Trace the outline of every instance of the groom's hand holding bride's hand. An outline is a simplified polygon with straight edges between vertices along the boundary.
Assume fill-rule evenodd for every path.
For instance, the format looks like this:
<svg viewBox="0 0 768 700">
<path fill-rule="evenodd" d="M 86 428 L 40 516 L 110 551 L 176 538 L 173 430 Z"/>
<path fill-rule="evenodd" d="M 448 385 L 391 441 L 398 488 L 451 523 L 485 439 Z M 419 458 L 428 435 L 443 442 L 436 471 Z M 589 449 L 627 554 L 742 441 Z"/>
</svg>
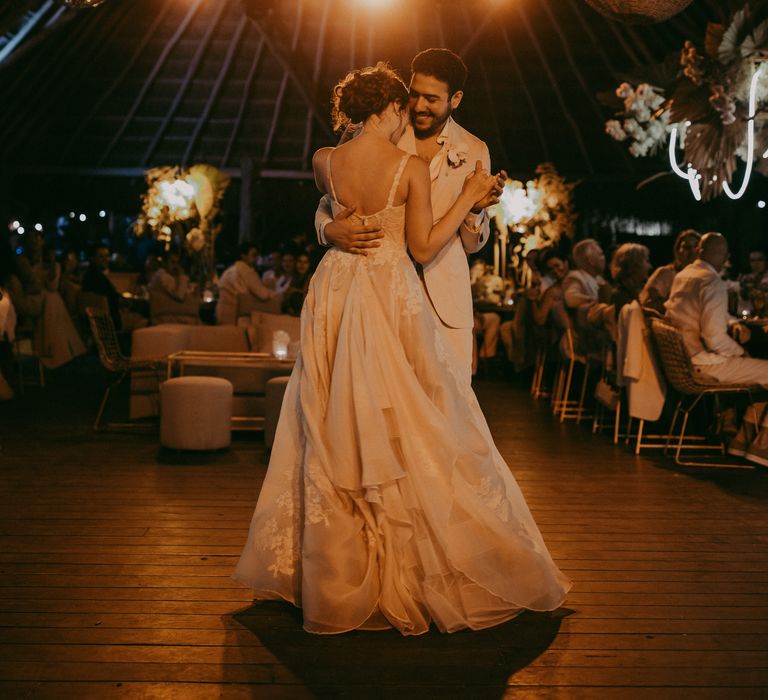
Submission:
<svg viewBox="0 0 768 700">
<path fill-rule="evenodd" d="M 472 213 L 480 213 L 484 207 L 498 201 L 498 197 L 494 194 L 498 188 L 498 183 L 500 175 L 493 175 L 484 170 L 483 166 L 480 160 L 476 160 L 475 170 L 469 174 L 465 180 L 463 191 L 468 194 L 472 194 L 475 203 L 472 208 Z"/>
<path fill-rule="evenodd" d="M 330 221 L 324 228 L 324 235 L 328 243 L 345 252 L 362 255 L 368 255 L 367 250 L 380 246 L 379 239 L 384 238 L 379 225 L 365 225 L 353 222 L 350 218 L 355 211 L 351 207 L 340 212 L 331 223 Z"/>
<path fill-rule="evenodd" d="M 479 214 L 487 207 L 497 204 L 505 185 L 506 180 L 508 176 L 506 171 L 502 170 L 494 176 L 495 180 L 493 186 L 486 195 L 476 201 L 471 211 L 474 214 Z M 482 164 L 480 160 L 476 161 L 475 173 L 482 171 Z"/>
</svg>

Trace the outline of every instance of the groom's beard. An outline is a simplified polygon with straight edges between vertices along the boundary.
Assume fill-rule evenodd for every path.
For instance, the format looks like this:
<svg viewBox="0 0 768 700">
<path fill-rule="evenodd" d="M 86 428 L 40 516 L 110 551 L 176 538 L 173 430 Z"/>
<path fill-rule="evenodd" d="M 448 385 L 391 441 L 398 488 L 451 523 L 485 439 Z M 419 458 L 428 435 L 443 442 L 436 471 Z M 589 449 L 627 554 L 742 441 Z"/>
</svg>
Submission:
<svg viewBox="0 0 768 700">
<path fill-rule="evenodd" d="M 411 122 L 417 139 L 425 139 L 440 133 L 451 115 L 453 109 L 449 101 L 445 110 L 441 113 L 425 112 L 421 114 L 410 111 Z"/>
</svg>

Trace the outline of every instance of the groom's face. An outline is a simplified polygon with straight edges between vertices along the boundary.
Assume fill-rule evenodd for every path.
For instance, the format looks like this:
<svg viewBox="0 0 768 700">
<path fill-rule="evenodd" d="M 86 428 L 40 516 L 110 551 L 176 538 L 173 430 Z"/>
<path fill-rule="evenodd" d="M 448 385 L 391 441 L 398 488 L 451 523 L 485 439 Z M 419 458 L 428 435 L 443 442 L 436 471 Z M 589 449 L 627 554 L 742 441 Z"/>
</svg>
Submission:
<svg viewBox="0 0 768 700">
<path fill-rule="evenodd" d="M 409 105 L 411 121 L 417 138 L 426 138 L 440 132 L 453 111 L 460 103 L 463 93 L 458 91 L 452 95 L 449 94 L 449 87 L 447 83 L 432 76 L 419 73 L 414 73 L 412 78 L 409 90 Z"/>
</svg>

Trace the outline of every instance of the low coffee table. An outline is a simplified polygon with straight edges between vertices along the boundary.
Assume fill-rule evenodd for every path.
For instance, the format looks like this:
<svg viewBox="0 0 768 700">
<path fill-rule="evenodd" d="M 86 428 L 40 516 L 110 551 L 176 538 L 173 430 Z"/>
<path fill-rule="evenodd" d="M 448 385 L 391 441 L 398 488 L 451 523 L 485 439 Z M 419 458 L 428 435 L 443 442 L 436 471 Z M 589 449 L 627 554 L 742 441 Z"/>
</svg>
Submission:
<svg viewBox="0 0 768 700">
<path fill-rule="evenodd" d="M 185 350 L 170 354 L 167 358 L 167 379 L 177 376 L 184 376 L 186 367 L 234 368 L 278 370 L 285 374 L 289 374 L 295 363 L 295 358 L 279 359 L 267 353 L 214 351 L 197 351 Z M 236 430 L 263 430 L 265 417 L 257 416 L 232 416 L 232 427 Z"/>
</svg>

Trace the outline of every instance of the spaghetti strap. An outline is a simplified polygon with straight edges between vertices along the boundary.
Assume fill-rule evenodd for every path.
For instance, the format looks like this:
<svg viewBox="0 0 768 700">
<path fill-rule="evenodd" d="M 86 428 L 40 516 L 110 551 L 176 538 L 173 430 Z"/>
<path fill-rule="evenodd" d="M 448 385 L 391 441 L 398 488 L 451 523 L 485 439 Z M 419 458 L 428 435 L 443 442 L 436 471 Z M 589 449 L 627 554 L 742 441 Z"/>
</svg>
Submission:
<svg viewBox="0 0 768 700">
<path fill-rule="evenodd" d="M 386 208 L 392 207 L 396 191 L 400 181 L 400 179 L 407 161 L 411 154 L 405 153 L 402 158 L 396 173 L 387 199 Z"/>
<path fill-rule="evenodd" d="M 334 186 L 333 181 L 331 170 L 331 156 L 333 152 L 333 148 L 328 152 L 327 165 L 328 180 L 332 196 L 334 200 L 338 202 Z"/>
</svg>

